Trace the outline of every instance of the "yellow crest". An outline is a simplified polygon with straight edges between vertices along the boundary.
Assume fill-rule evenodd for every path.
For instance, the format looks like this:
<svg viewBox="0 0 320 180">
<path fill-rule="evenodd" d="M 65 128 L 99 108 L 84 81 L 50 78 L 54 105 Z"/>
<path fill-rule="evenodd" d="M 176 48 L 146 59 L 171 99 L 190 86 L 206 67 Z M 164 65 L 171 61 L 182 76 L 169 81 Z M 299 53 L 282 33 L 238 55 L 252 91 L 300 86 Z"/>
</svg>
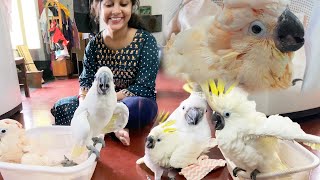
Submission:
<svg viewBox="0 0 320 180">
<path fill-rule="evenodd" d="M 164 128 L 163 131 L 165 133 L 174 133 L 178 130 L 175 128 Z"/>
<path fill-rule="evenodd" d="M 161 127 L 164 128 L 174 125 L 176 122 L 176 120 L 169 120 L 161 124 Z"/>
<path fill-rule="evenodd" d="M 175 128 L 170 127 L 176 123 L 176 120 L 167 120 L 170 113 L 169 111 L 165 112 L 166 111 L 163 111 L 157 116 L 156 121 L 157 123 L 158 121 L 161 128 L 164 133 L 173 133 L 177 131 L 177 129 Z"/>
<path fill-rule="evenodd" d="M 160 124 L 166 121 L 170 113 L 168 112 L 165 113 L 163 110 L 160 114 L 160 115 L 157 116 L 156 121 L 156 122 L 160 122 L 158 123 Z"/>
<path fill-rule="evenodd" d="M 211 91 L 211 94 L 214 95 L 219 96 L 221 95 L 230 93 L 235 86 L 236 88 L 237 83 L 233 83 L 232 85 L 227 88 L 225 82 L 220 79 L 216 82 L 214 80 L 210 80 L 206 83 L 201 85 L 202 90 L 207 94 L 208 93 Z"/>
</svg>

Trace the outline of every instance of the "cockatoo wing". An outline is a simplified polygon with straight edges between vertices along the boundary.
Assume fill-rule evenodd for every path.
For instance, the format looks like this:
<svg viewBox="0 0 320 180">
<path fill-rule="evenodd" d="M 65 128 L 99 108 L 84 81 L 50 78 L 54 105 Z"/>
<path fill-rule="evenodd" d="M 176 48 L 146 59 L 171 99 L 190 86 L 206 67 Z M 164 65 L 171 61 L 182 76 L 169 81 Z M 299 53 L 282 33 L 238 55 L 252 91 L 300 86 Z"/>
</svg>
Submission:
<svg viewBox="0 0 320 180">
<path fill-rule="evenodd" d="M 86 149 L 86 144 L 90 135 L 90 128 L 89 119 L 88 121 L 89 114 L 87 110 L 83 110 L 83 111 L 78 113 L 72 118 L 71 125 L 72 136 L 75 144 L 72 151 L 72 157 L 75 158 L 81 155 Z"/>
<path fill-rule="evenodd" d="M 103 130 L 103 133 L 108 133 L 116 131 L 122 129 L 127 125 L 129 116 L 129 111 L 127 107 L 124 103 L 120 102 L 118 103 L 117 103 L 116 107 L 113 113 L 113 115 L 111 119 L 107 125 Z"/>
<path fill-rule="evenodd" d="M 303 131 L 298 123 L 294 122 L 289 118 L 278 115 L 272 115 L 264 120 L 260 126 L 255 130 L 253 130 L 250 134 L 249 132 L 249 136 L 254 137 L 268 136 L 275 137 L 279 139 L 288 140 L 293 140 L 304 143 L 314 149 L 320 149 L 320 137 L 313 135 L 308 134 Z"/>
<path fill-rule="evenodd" d="M 183 168 L 188 166 L 189 165 L 196 163 L 201 154 L 206 152 L 217 145 L 217 142 L 215 138 L 212 138 L 207 141 L 198 142 L 192 141 L 185 143 L 177 148 L 173 153 L 170 159 L 170 165 L 175 168 Z"/>
</svg>

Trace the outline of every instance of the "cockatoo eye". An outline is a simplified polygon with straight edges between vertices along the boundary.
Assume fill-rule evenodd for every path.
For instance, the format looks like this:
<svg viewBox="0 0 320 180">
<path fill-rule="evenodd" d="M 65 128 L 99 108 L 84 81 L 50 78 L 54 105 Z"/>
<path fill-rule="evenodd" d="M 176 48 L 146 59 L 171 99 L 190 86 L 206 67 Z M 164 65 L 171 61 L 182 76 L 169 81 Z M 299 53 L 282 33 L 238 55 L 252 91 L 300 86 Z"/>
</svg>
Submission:
<svg viewBox="0 0 320 180">
<path fill-rule="evenodd" d="M 162 141 L 160 140 L 162 139 L 157 139 L 158 142 Z"/>
<path fill-rule="evenodd" d="M 4 129 L 0 131 L 2 132 L 0 133 L 6 133 L 6 130 Z"/>
<path fill-rule="evenodd" d="M 184 110 L 185 108 L 183 105 L 182 109 Z"/>
<path fill-rule="evenodd" d="M 249 32 L 254 35 L 257 36 L 263 36 L 266 32 L 266 28 L 264 24 L 262 22 L 258 21 L 253 21 L 255 22 L 252 22 L 249 28 Z"/>
<path fill-rule="evenodd" d="M 224 112 L 223 115 L 225 118 L 229 118 L 231 114 L 230 112 Z"/>
</svg>

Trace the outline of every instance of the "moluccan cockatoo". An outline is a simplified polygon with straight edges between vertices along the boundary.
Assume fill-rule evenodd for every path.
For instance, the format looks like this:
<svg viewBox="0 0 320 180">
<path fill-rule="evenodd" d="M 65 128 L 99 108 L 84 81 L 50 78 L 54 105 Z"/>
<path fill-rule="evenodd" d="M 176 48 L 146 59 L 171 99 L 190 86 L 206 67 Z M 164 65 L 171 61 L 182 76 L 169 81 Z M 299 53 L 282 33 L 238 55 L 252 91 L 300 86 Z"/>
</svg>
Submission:
<svg viewBox="0 0 320 180">
<path fill-rule="evenodd" d="M 167 74 L 176 76 L 177 75 L 187 80 L 200 84 L 205 82 L 209 79 L 222 79 L 229 84 L 236 83 L 240 86 L 248 91 L 271 89 L 284 89 L 291 86 L 293 52 L 302 47 L 304 43 L 304 29 L 302 24 L 296 16 L 287 8 L 288 0 L 224 0 L 224 5 L 222 11 L 214 16 L 199 19 L 199 23 L 191 28 L 171 37 L 164 49 L 164 69 Z"/>
<path fill-rule="evenodd" d="M 72 136 L 74 141 L 74 146 L 71 158 L 75 158 L 81 155 L 87 147 L 90 151 L 91 149 L 90 153 L 94 152 L 99 158 L 99 153 L 94 146 L 98 142 L 104 144 L 104 140 L 100 136 L 100 135 L 116 131 L 124 128 L 127 124 L 129 115 L 129 111 L 126 105 L 121 102 L 117 102 L 117 98 L 114 84 L 112 71 L 108 67 L 104 66 L 99 69 L 95 75 L 95 79 L 84 100 L 80 103 L 78 108 L 77 108 L 71 121 Z"/>
<path fill-rule="evenodd" d="M 210 81 L 209 86 L 203 85 L 202 88 L 207 98 L 208 103 L 214 111 L 213 116 L 213 121 L 215 125 L 215 135 L 219 149 L 223 152 L 224 156 L 234 162 L 236 167 L 233 171 L 233 175 L 236 176 L 239 171 L 246 171 L 253 180 L 255 180 L 258 173 L 268 173 L 277 171 L 277 172 L 288 169 L 288 167 L 286 163 L 282 161 L 279 153 L 280 141 L 287 140 L 301 142 L 315 149 L 320 149 L 320 137 L 308 134 L 303 131 L 298 123 L 293 122 L 290 118 L 277 115 L 273 115 L 268 117 L 264 114 L 256 111 L 256 102 L 248 100 L 248 94 L 240 88 L 232 86 L 227 89 L 222 81 L 219 81 L 217 86 L 214 81 Z"/>
</svg>

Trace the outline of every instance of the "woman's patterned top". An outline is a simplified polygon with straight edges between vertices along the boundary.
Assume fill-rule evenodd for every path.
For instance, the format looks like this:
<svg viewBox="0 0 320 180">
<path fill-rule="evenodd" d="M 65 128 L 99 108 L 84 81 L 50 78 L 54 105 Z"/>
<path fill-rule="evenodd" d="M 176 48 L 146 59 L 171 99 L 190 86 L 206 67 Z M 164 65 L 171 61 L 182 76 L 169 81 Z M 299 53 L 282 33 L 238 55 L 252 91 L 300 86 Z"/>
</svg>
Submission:
<svg viewBox="0 0 320 180">
<path fill-rule="evenodd" d="M 102 32 L 96 35 L 88 44 L 86 48 L 83 63 L 83 71 L 79 77 L 80 87 L 83 89 L 88 90 L 92 85 L 94 79 L 94 75 L 101 66 L 108 66 L 114 74 L 114 81 L 116 88 L 116 92 L 121 91 L 127 96 L 139 96 L 151 98 L 155 100 L 156 99 L 155 86 L 155 81 L 159 67 L 158 52 L 157 44 L 155 38 L 149 33 L 143 30 L 138 29 L 131 43 L 124 48 L 115 50 L 109 48 L 104 44 Z"/>
</svg>

